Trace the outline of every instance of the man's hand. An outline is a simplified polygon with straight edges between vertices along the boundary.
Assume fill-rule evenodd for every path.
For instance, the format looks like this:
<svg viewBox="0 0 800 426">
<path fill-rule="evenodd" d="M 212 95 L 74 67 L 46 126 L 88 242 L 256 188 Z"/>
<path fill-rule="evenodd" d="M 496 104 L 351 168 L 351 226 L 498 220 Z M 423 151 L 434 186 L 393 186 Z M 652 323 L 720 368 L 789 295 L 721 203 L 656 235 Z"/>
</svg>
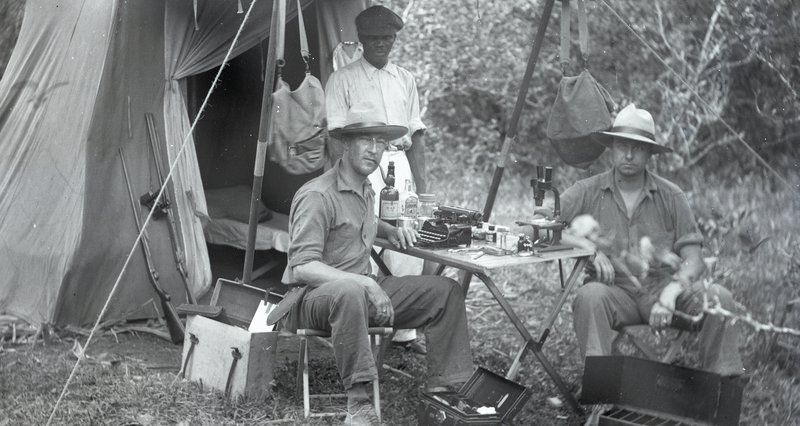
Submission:
<svg viewBox="0 0 800 426">
<path fill-rule="evenodd" d="M 655 330 L 660 331 L 668 327 L 672 321 L 673 314 L 676 308 L 676 301 L 678 296 L 683 290 L 681 284 L 677 282 L 671 282 L 661 291 L 658 302 L 652 308 L 649 321 L 650 326 Z"/>
<path fill-rule="evenodd" d="M 417 231 L 412 229 L 399 227 L 395 227 L 392 231 L 388 233 L 387 237 L 388 241 L 392 243 L 395 247 L 405 249 L 412 247 L 416 244 L 418 237 Z"/>
<path fill-rule="evenodd" d="M 367 292 L 368 301 L 376 308 L 375 319 L 376 323 L 380 325 L 390 326 L 394 326 L 394 311 L 389 297 L 377 283 L 370 277 L 364 275 L 365 281 L 364 285 Z"/>
<path fill-rule="evenodd" d="M 615 278 L 615 271 L 611 261 L 603 252 L 597 251 L 595 256 L 593 260 L 593 264 L 597 275 L 597 279 L 601 282 L 609 285 L 613 283 Z"/>
</svg>

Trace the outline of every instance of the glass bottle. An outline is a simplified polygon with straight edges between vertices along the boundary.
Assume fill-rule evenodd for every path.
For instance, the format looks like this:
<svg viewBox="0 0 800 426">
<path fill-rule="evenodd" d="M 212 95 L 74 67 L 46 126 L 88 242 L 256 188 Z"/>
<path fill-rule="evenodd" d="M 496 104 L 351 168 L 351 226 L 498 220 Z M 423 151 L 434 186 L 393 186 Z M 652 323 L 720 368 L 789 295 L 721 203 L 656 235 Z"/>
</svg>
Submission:
<svg viewBox="0 0 800 426">
<path fill-rule="evenodd" d="M 379 218 L 396 227 L 397 220 L 400 214 L 399 191 L 394 187 L 395 181 L 395 166 L 393 161 L 390 161 L 388 167 L 387 175 L 384 179 L 385 187 L 380 191 L 379 200 Z"/>
<path fill-rule="evenodd" d="M 412 183 L 410 179 L 405 179 L 405 187 L 403 193 L 401 194 L 402 198 L 401 205 L 402 203 L 402 216 L 407 218 L 416 219 L 418 215 L 419 199 L 417 195 L 413 190 Z"/>
</svg>

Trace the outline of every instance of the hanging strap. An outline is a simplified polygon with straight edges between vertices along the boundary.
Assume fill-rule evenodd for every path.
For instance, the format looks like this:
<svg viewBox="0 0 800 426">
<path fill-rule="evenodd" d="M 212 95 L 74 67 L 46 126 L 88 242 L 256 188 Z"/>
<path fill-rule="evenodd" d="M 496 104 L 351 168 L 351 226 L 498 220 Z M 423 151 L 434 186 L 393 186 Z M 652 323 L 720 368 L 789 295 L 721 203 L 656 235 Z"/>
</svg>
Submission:
<svg viewBox="0 0 800 426">
<path fill-rule="evenodd" d="M 285 46 L 286 9 L 286 0 L 277 0 L 278 14 L 278 21 L 276 31 L 276 56 L 277 76 L 280 80 L 282 71 L 285 64 L 284 54 Z"/>
<path fill-rule="evenodd" d="M 303 13 L 300 0 L 297 0 L 297 13 L 299 33 L 300 46 L 300 50 L 301 56 L 305 64 L 305 71 L 307 74 L 310 73 L 309 59 L 310 59 L 310 52 L 308 44 L 306 29 L 304 23 Z"/>
<path fill-rule="evenodd" d="M 571 14 L 570 0 L 561 0 L 562 8 L 560 31 L 560 62 L 563 75 L 567 75 L 568 68 L 570 60 L 571 34 L 570 24 Z M 576 0 L 578 5 L 578 21 L 579 43 L 579 54 L 580 66 L 587 69 L 589 65 L 589 40 L 588 23 L 585 5 L 585 0 Z"/>
<path fill-rule="evenodd" d="M 586 9 L 586 0 L 577 0 L 578 4 L 578 21 L 579 39 L 580 59 L 581 59 L 583 68 L 588 68 L 590 50 L 589 49 L 589 36 L 588 23 Z"/>
<path fill-rule="evenodd" d="M 567 75 L 568 68 L 570 60 L 570 47 L 571 43 L 570 36 L 570 0 L 561 0 L 562 10 L 560 20 L 560 61 L 562 73 L 563 75 Z"/>
<path fill-rule="evenodd" d="M 232 361 L 226 382 L 225 390 L 224 394 L 226 398 L 230 396 L 232 381 L 235 370 L 238 360 L 242 358 L 241 352 L 235 347 L 233 347 L 231 353 L 232 357 Z"/>
<path fill-rule="evenodd" d="M 180 378 L 184 378 L 188 364 L 193 354 L 194 348 L 199 342 L 199 340 L 195 334 L 189 332 L 190 338 L 190 346 L 188 350 L 187 349 L 187 354 L 181 369 L 178 375 Z"/>
</svg>

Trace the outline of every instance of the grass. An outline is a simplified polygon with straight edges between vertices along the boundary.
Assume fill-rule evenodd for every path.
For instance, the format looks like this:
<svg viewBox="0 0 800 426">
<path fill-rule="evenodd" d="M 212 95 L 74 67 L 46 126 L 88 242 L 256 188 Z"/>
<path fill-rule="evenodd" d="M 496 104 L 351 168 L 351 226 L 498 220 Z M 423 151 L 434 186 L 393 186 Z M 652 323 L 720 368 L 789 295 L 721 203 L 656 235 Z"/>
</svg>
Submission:
<svg viewBox="0 0 800 426">
<path fill-rule="evenodd" d="M 302 423 L 302 402 L 293 397 L 296 362 L 292 359 L 277 364 L 272 396 L 265 398 L 244 398 L 233 402 L 192 382 L 174 380 L 180 361 L 180 348 L 150 336 L 121 334 L 119 344 L 107 332 L 88 352 L 97 358 L 104 353 L 114 361 L 84 363 L 57 413 L 54 424 L 248 424 Z M 800 296 L 800 246 L 796 237 L 800 226 L 793 215 L 798 209 L 798 198 L 790 191 L 768 191 L 765 180 L 755 177 L 736 182 L 686 182 L 691 202 L 708 235 L 707 255 L 719 255 L 716 280 L 727 286 L 755 318 L 763 322 L 777 322 L 783 315 L 786 302 Z M 70 352 L 73 336 L 64 333 L 51 345 L 11 345 L 6 341 L 0 354 L 0 424 L 44 424 L 76 358 Z M 797 355 L 772 344 L 774 336 L 742 325 L 742 351 L 749 376 L 742 407 L 741 424 L 764 425 L 800 424 Z M 472 286 L 467 301 L 475 363 L 496 372 L 504 372 L 522 341 L 488 291 L 476 281 Z M 545 318 L 559 292 L 556 266 L 507 269 L 493 277 L 521 318 L 534 333 Z M 387 371 L 381 383 L 386 424 L 414 424 L 418 388 L 425 382 L 425 359 L 397 351 L 388 351 L 386 364 L 411 374 L 413 379 Z M 516 424 L 580 424 L 584 419 L 547 400 L 559 396 L 550 378 L 528 358 L 517 381 L 531 388 L 533 395 L 516 419 Z M 570 384 L 579 382 L 582 368 L 572 328 L 570 308 L 564 308 L 543 351 Z M 509 170 L 496 203 L 494 222 L 511 224 L 529 209 L 530 197 L 526 174 Z M 477 177 L 455 179 L 435 176 L 433 187 L 444 203 L 481 209 L 482 200 L 475 188 L 488 188 L 488 182 Z M 339 385 L 331 358 L 313 361 L 314 386 L 325 391 L 337 391 Z M 797 311 L 787 315 L 786 324 L 800 329 Z M 783 336 L 779 341 L 797 344 L 800 339 Z M 770 238 L 759 246 L 755 244 L 764 237 Z M 315 424 L 327 424 L 333 421 L 319 420 Z"/>
</svg>

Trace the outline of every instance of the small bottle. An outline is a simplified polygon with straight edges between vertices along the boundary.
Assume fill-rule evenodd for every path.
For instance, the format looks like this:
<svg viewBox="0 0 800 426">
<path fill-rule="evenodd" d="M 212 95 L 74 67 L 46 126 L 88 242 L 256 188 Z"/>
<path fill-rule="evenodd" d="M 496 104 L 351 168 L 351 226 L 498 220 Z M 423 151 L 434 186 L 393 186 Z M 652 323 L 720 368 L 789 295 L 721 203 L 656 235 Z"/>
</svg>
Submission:
<svg viewBox="0 0 800 426">
<path fill-rule="evenodd" d="M 396 226 L 400 211 L 399 204 L 399 191 L 394 187 L 395 181 L 395 170 L 394 161 L 389 161 L 387 176 L 384 179 L 385 187 L 380 191 L 379 202 L 379 218 L 394 226 Z"/>
<path fill-rule="evenodd" d="M 402 202 L 401 200 L 402 208 L 402 216 L 407 218 L 416 219 L 418 215 L 419 201 L 417 194 L 413 191 L 411 179 L 405 179 L 405 188 L 402 194 Z"/>
<path fill-rule="evenodd" d="M 507 249 L 507 237 L 510 230 L 507 226 L 497 226 L 496 229 L 497 233 L 496 240 L 496 245 L 500 248 Z"/>
<path fill-rule="evenodd" d="M 495 225 L 488 225 L 488 229 L 486 233 L 485 239 L 487 243 L 496 243 L 497 239 L 497 233 L 495 227 Z"/>
</svg>

